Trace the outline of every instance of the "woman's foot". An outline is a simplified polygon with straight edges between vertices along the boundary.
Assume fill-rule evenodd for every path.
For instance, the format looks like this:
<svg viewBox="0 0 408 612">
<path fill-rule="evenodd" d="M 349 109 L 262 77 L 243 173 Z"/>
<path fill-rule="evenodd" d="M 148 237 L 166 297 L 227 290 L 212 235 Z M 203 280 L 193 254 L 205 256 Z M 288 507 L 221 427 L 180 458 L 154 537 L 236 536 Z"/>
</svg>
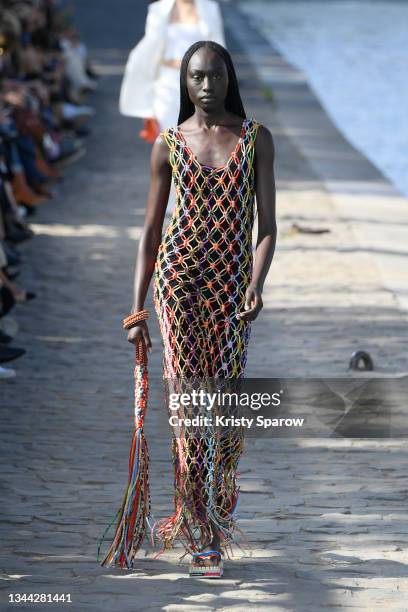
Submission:
<svg viewBox="0 0 408 612">
<path fill-rule="evenodd" d="M 200 552 L 194 553 L 190 566 L 190 575 L 206 577 L 220 577 L 223 572 L 223 564 L 220 540 L 217 533 L 210 543 L 202 548 Z"/>
<path fill-rule="evenodd" d="M 222 555 L 219 540 L 213 540 L 213 542 L 206 546 L 202 548 L 201 553 L 206 553 L 211 552 L 220 553 L 220 555 Z M 209 560 L 204 563 L 206 565 L 212 565 L 211 561 Z"/>
<path fill-rule="evenodd" d="M 223 563 L 221 551 L 216 549 L 202 550 L 201 552 L 193 553 L 190 565 L 190 576 L 213 578 L 218 578 L 222 576 L 223 572 Z"/>
</svg>

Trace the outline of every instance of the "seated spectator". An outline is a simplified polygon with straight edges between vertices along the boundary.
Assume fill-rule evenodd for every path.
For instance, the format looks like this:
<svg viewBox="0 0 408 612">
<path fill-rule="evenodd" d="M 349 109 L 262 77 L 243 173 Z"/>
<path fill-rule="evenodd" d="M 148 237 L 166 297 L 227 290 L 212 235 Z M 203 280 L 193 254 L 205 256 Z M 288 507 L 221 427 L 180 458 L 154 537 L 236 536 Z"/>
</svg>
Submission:
<svg viewBox="0 0 408 612">
<path fill-rule="evenodd" d="M 27 220 L 45 202 L 54 196 L 53 185 L 62 178 L 64 166 L 82 157 L 85 152 L 83 138 L 89 131 L 85 124 L 94 113 L 93 108 L 85 104 L 85 96 L 96 89 L 97 79 L 90 66 L 86 47 L 80 38 L 70 14 L 62 9 L 54 0 L 0 0 L 0 379 L 14 376 L 16 372 L 1 365 L 22 356 L 26 350 L 11 346 L 14 326 L 5 324 L 9 319 L 9 313 L 16 304 L 30 302 L 36 295 L 15 282 L 22 263 L 19 245 L 34 236 Z"/>
</svg>

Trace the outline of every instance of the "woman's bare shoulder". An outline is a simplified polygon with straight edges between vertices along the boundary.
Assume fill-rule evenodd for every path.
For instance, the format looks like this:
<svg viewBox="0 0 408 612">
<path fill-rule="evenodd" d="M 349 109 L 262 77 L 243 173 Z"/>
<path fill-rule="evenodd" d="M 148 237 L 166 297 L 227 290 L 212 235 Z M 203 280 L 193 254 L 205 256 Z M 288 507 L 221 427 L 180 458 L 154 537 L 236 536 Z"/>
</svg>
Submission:
<svg viewBox="0 0 408 612">
<path fill-rule="evenodd" d="M 169 134 L 168 130 L 164 130 L 166 131 L 160 133 L 153 144 L 151 156 L 152 163 L 156 166 L 160 166 L 163 164 L 169 164 Z"/>
<path fill-rule="evenodd" d="M 263 124 L 259 123 L 256 139 L 255 143 L 256 149 L 259 153 L 274 152 L 274 142 L 272 134 L 270 130 Z"/>
</svg>

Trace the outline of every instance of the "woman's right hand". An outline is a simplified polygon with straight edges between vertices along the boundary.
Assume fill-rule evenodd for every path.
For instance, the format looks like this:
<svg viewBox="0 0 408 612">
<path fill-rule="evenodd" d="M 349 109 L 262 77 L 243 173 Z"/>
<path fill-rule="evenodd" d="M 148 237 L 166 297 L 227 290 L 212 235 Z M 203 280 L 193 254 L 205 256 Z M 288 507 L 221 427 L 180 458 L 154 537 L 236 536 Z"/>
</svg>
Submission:
<svg viewBox="0 0 408 612">
<path fill-rule="evenodd" d="M 129 330 L 128 335 L 128 341 L 133 344 L 136 345 L 140 340 L 144 340 L 148 352 L 152 351 L 152 345 L 148 328 L 147 324 L 145 320 L 143 320 L 135 326 Z"/>
</svg>

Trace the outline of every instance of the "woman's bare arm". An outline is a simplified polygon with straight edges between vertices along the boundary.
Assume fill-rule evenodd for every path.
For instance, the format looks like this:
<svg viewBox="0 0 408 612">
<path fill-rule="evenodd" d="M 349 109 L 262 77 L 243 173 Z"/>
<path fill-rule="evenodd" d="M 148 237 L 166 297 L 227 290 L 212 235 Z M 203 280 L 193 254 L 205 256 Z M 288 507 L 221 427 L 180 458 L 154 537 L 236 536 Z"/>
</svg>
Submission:
<svg viewBox="0 0 408 612">
<path fill-rule="evenodd" d="M 161 240 L 163 223 L 169 195 L 171 180 L 171 170 L 168 158 L 169 154 L 168 146 L 162 138 L 158 136 L 152 148 L 151 159 L 151 181 L 147 201 L 146 212 L 143 230 L 140 238 L 135 269 L 134 284 L 134 296 L 132 312 L 136 312 L 143 309 L 145 300 L 150 282 L 154 269 L 157 253 Z"/>
<path fill-rule="evenodd" d="M 246 294 L 245 310 L 237 315 L 241 320 L 254 320 L 262 308 L 262 300 L 261 296 L 265 279 L 269 270 L 275 250 L 277 229 L 276 220 L 276 192 L 274 174 L 274 145 L 272 136 L 269 130 L 263 126 L 260 126 L 256 140 L 255 149 L 255 183 L 258 217 L 258 232 L 254 264 L 251 282 Z"/>
<path fill-rule="evenodd" d="M 134 292 L 133 305 L 131 310 L 132 314 L 143 309 L 149 286 L 153 273 L 158 250 L 162 236 L 162 230 L 171 184 L 171 169 L 169 161 L 169 150 L 167 144 L 160 135 L 152 146 L 151 161 L 151 176 L 143 230 L 140 238 L 134 274 Z M 151 344 L 146 325 L 139 325 L 129 331 L 128 338 L 129 342 L 137 342 L 141 329 L 146 333 L 142 334 L 146 342 L 147 347 L 151 348 Z"/>
</svg>

